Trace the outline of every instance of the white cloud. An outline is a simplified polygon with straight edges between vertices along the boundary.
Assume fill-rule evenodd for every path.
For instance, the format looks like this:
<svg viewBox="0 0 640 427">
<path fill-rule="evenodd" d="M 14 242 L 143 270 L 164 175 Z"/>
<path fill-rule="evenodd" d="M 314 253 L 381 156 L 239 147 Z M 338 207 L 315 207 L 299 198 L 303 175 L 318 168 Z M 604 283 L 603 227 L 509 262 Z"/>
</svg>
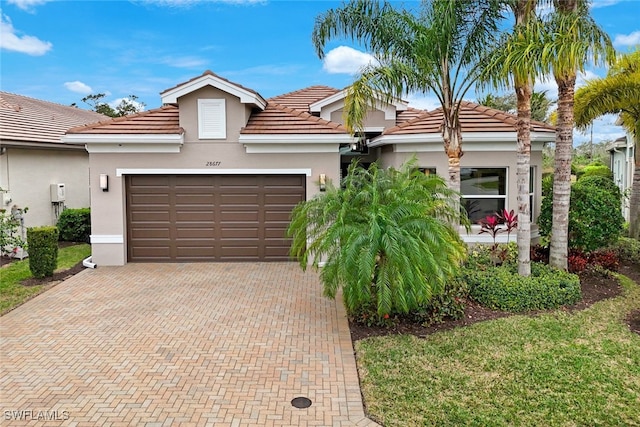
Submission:
<svg viewBox="0 0 640 427">
<path fill-rule="evenodd" d="M 64 84 L 65 88 L 66 88 L 71 91 L 74 92 L 86 95 L 90 94 L 94 91 L 91 87 L 80 81 L 74 81 L 70 82 L 65 82 Z"/>
<path fill-rule="evenodd" d="M 138 111 L 144 111 L 145 104 L 144 106 L 143 103 L 133 100 L 127 97 L 123 97 L 125 98 L 121 98 L 115 99 L 115 100 L 108 103 L 110 107 L 115 109 L 121 102 L 125 101 L 130 104 L 134 105 Z"/>
<path fill-rule="evenodd" d="M 593 121 L 593 142 L 597 143 L 605 141 L 612 141 L 626 134 L 624 128 L 615 124 L 618 117 L 617 115 L 605 115 Z M 580 145 L 590 141 L 591 139 L 591 127 L 587 131 L 574 131 L 574 146 Z"/>
<path fill-rule="evenodd" d="M 627 35 L 623 34 L 617 34 L 614 39 L 613 44 L 616 46 L 634 46 L 640 44 L 640 31 L 635 31 Z"/>
<path fill-rule="evenodd" d="M 359 72 L 364 67 L 370 64 L 377 64 L 376 59 L 371 55 L 346 46 L 340 46 L 333 49 L 327 53 L 324 59 L 323 69 L 331 74 L 348 74 L 353 75 Z"/>
<path fill-rule="evenodd" d="M 16 5 L 19 8 L 26 11 L 31 11 L 34 7 L 43 4 L 53 0 L 8 0 L 8 3 Z"/>
<path fill-rule="evenodd" d="M 35 37 L 26 35 L 19 36 L 13 26 L 9 17 L 5 15 L 0 15 L 0 48 L 3 49 L 23 53 L 34 56 L 42 56 L 52 48 L 52 44 L 49 42 L 42 41 Z"/>
<path fill-rule="evenodd" d="M 616 4 L 620 2 L 622 0 L 593 0 L 591 4 L 591 8 L 599 8 L 611 6 Z"/>
</svg>

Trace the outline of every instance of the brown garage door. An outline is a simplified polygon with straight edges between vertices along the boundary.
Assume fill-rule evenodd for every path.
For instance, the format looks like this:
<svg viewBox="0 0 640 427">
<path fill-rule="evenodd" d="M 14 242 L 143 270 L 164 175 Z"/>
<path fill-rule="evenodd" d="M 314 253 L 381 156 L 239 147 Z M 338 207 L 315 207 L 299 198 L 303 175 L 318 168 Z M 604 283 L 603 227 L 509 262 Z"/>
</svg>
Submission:
<svg viewBox="0 0 640 427">
<path fill-rule="evenodd" d="M 135 262 L 228 261 L 248 261 L 252 260 L 271 261 L 287 260 L 290 242 L 285 236 L 293 207 L 305 198 L 305 176 L 293 175 L 278 176 L 274 175 L 251 176 L 235 175 L 197 175 L 132 175 L 127 178 L 128 260 Z"/>
</svg>

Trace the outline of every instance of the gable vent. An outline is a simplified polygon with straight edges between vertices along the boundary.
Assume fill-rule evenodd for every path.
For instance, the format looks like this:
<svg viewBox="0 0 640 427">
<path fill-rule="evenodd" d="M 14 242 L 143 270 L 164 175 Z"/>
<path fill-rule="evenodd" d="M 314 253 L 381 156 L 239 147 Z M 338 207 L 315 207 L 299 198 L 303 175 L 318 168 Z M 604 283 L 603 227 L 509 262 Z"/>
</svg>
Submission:
<svg viewBox="0 0 640 427">
<path fill-rule="evenodd" d="M 198 99 L 198 121 L 199 139 L 226 139 L 226 120 L 225 99 Z"/>
</svg>

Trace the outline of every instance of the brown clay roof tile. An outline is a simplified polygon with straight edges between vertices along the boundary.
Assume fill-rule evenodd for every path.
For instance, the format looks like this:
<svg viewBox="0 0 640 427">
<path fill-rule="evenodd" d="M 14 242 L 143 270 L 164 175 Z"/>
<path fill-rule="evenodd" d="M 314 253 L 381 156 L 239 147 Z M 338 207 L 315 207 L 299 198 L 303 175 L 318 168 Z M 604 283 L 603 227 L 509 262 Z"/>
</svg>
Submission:
<svg viewBox="0 0 640 427">
<path fill-rule="evenodd" d="M 250 118 L 246 126 L 241 130 L 240 134 L 344 134 L 348 133 L 347 129 L 343 126 L 337 123 L 331 122 L 312 115 L 307 112 L 292 108 L 273 102 L 269 102 L 265 110 L 253 113 Z"/>
<path fill-rule="evenodd" d="M 67 134 L 182 134 L 183 130 L 179 124 L 179 114 L 178 107 L 174 105 L 165 105 L 163 107 L 105 121 L 88 125 L 76 127 L 68 130 Z"/>
<path fill-rule="evenodd" d="M 314 103 L 340 92 L 340 90 L 330 87 L 317 85 L 284 94 L 268 99 L 268 101 L 283 105 L 298 110 L 309 112 L 309 106 Z"/>
<path fill-rule="evenodd" d="M 11 141 L 62 144 L 61 137 L 68 128 L 108 119 L 108 117 L 94 112 L 19 95 L 4 92 L 0 92 L 0 141 Z"/>
</svg>

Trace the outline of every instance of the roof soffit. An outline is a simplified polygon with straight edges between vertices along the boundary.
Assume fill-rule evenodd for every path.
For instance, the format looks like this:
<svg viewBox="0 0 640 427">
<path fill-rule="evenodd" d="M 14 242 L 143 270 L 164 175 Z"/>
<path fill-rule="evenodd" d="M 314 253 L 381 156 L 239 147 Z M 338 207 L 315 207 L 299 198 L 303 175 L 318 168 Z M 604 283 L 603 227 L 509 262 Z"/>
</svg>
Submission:
<svg viewBox="0 0 640 427">
<path fill-rule="evenodd" d="M 206 86 L 211 86 L 225 92 L 235 96 L 239 98 L 241 103 L 250 104 L 262 109 L 266 108 L 267 102 L 259 94 L 213 74 L 214 73 L 206 73 L 201 76 L 186 82 L 173 88 L 167 90 L 161 93 L 162 104 L 172 104 L 177 103 L 178 98 L 195 91 Z"/>
</svg>

